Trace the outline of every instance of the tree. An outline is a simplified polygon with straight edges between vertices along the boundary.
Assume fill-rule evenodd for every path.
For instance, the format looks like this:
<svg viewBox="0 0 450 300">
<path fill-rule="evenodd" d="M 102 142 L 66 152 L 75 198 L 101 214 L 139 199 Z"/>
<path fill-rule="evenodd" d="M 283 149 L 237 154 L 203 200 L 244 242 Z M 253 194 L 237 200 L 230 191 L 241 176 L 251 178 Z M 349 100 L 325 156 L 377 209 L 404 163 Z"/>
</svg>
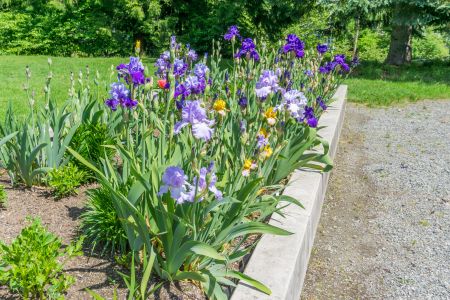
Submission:
<svg viewBox="0 0 450 300">
<path fill-rule="evenodd" d="M 359 36 L 361 29 L 366 28 L 373 25 L 381 20 L 383 15 L 379 9 L 381 4 L 379 0 L 324 0 L 324 4 L 331 10 L 331 25 L 341 34 L 350 30 L 350 27 L 353 27 L 352 38 L 352 54 L 353 58 L 357 57 Z"/>
<path fill-rule="evenodd" d="M 450 6 L 447 1 L 433 0 L 391 0 L 386 8 L 390 11 L 391 39 L 388 55 L 386 59 L 386 63 L 394 65 L 400 65 L 411 62 L 412 56 L 412 33 L 421 31 L 427 25 L 448 23 L 450 15 Z M 444 1 L 448 3 L 446 5 Z"/>
</svg>

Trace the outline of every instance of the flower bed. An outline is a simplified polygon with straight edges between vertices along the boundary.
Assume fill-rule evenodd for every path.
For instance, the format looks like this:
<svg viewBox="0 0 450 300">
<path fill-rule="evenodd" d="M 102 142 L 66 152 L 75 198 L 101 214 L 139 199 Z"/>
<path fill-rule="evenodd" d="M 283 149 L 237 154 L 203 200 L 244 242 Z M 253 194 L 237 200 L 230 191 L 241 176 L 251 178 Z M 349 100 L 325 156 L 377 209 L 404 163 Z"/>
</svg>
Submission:
<svg viewBox="0 0 450 300">
<path fill-rule="evenodd" d="M 343 55 L 331 55 L 326 44 L 307 52 L 304 43 L 295 35 L 289 35 L 282 49 L 273 49 L 264 44 L 258 45 L 250 38 L 242 39 L 234 26 L 225 35 L 234 57 L 232 64 L 222 61 L 221 45 L 215 42 L 210 58 L 206 54 L 200 61 L 195 51 L 171 38 L 170 48 L 156 62 L 156 79 L 149 76 L 139 57 L 131 57 L 129 63 L 117 66 L 117 81 L 111 84 L 109 100 L 98 99 L 94 90 L 81 84 L 77 92 L 72 80 L 71 97 L 63 107 L 57 107 L 51 99 L 50 76 L 46 86 L 47 108 L 35 109 L 32 93 L 30 97 L 31 114 L 27 122 L 17 121 L 11 108 L 0 128 L 0 159 L 12 183 L 27 186 L 49 184 L 57 198 L 76 193 L 75 187 L 85 182 L 97 182 L 100 187 L 89 194 L 88 210 L 82 217 L 82 230 L 92 248 L 100 249 L 102 253 L 120 254 L 130 269 L 131 276 L 124 276 L 131 297 L 145 298 L 159 288 L 163 282 L 191 281 L 201 286 L 208 297 L 222 299 L 227 297 L 223 287 L 236 285 L 234 280 L 241 280 L 267 294 L 271 293 L 268 286 L 230 267 L 251 252 L 253 245 L 245 242 L 249 236 L 256 234 L 291 235 L 289 231 L 265 222 L 284 205 L 302 206 L 298 199 L 282 194 L 283 183 L 292 172 L 301 167 L 324 171 L 331 169 L 328 144 L 320 135 L 319 118 L 326 110 L 341 79 L 350 69 Z M 12 287 L 10 278 L 0 279 L 20 294 L 22 287 Z M 159 279 L 150 281 L 151 276 Z"/>
</svg>

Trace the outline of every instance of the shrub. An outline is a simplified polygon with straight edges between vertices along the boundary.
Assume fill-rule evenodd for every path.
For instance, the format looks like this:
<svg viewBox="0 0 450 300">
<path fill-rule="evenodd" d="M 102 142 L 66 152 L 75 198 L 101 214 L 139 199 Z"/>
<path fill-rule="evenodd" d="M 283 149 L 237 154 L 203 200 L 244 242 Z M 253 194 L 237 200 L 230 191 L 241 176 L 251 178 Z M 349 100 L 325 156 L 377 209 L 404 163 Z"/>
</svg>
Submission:
<svg viewBox="0 0 450 300">
<path fill-rule="evenodd" d="M 76 151 L 85 158 L 94 163 L 99 163 L 102 158 L 106 157 L 111 158 L 114 152 L 112 149 L 103 146 L 113 144 L 113 139 L 109 133 L 107 125 L 100 123 L 84 123 L 79 126 L 72 139 L 70 147 Z M 90 175 L 92 175 L 92 171 L 77 160 L 73 160 L 73 163 Z"/>
<path fill-rule="evenodd" d="M 72 195 L 77 194 L 77 189 L 85 180 L 87 175 L 85 171 L 79 169 L 75 164 L 69 163 L 68 165 L 52 170 L 49 174 L 49 185 L 52 189 L 54 196 L 58 199 Z"/>
<path fill-rule="evenodd" d="M 61 250 L 62 243 L 60 239 L 53 234 L 47 231 L 41 224 L 40 219 L 35 219 L 32 224 L 22 230 L 20 234 L 9 246 L 0 242 L 0 284 L 7 285 L 11 292 L 20 294 L 25 299 L 61 299 L 64 292 L 74 283 L 74 279 L 70 276 L 63 273 L 63 268 L 66 261 L 71 258 L 80 255 L 82 240 Z"/>
<path fill-rule="evenodd" d="M 423 37 L 414 37 L 412 42 L 413 46 L 413 59 L 441 59 L 449 57 L 449 50 L 444 38 L 440 33 L 436 32 L 431 28 L 427 28 L 424 32 Z"/>
<path fill-rule="evenodd" d="M 390 37 L 386 32 L 379 30 L 364 29 L 361 32 L 358 45 L 358 54 L 361 60 L 367 60 L 384 61 L 387 56 L 388 51 L 389 47 L 389 41 Z"/>
<path fill-rule="evenodd" d="M 0 208 L 5 206 L 7 201 L 7 195 L 3 185 L 0 184 Z"/>
<path fill-rule="evenodd" d="M 108 190 L 103 188 L 88 191 L 87 211 L 81 215 L 81 228 L 85 236 L 90 245 L 92 250 L 101 247 L 101 253 L 108 251 L 112 254 L 116 252 L 124 253 L 128 250 L 127 243 L 127 238 L 113 204 L 113 198 Z"/>
</svg>

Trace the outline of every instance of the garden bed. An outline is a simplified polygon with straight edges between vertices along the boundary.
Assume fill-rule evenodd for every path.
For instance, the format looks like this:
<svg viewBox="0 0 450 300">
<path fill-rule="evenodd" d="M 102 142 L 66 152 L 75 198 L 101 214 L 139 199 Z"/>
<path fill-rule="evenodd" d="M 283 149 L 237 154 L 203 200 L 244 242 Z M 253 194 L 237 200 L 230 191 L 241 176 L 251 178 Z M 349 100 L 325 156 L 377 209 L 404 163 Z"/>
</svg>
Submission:
<svg viewBox="0 0 450 300">
<path fill-rule="evenodd" d="M 317 226 L 319 221 L 323 201 L 327 188 L 329 173 L 323 173 L 302 169 L 293 173 L 283 193 L 301 201 L 305 209 L 292 205 L 282 210 L 285 216 L 274 215 L 268 223 L 294 233 L 293 235 L 286 237 L 271 235 L 264 235 L 259 242 L 245 268 L 245 274 L 265 283 L 273 293 L 269 296 L 243 283 L 239 283 L 232 296 L 231 300 L 258 299 L 299 299 L 304 280 Z M 335 95 L 334 100 L 327 113 L 323 115 L 320 121 L 320 126 L 326 126 L 321 131 L 321 136 L 330 144 L 330 156 L 334 158 L 343 121 L 347 91 L 347 86 L 340 86 Z"/>
<path fill-rule="evenodd" d="M 291 205 L 284 210 L 288 211 L 286 218 L 274 216 L 269 223 L 296 233 L 289 237 L 284 236 L 264 235 L 252 255 L 245 268 L 245 273 L 267 284 L 274 294 L 268 298 L 297 299 L 302 285 L 317 223 L 319 219 L 321 206 L 327 183 L 328 173 L 321 174 L 314 172 L 301 170 L 293 174 L 284 192 L 301 201 L 306 210 Z M 8 244 L 17 236 L 25 225 L 27 216 L 40 217 L 44 225 L 53 233 L 57 234 L 67 244 L 78 236 L 79 218 L 84 209 L 86 199 L 85 192 L 94 186 L 81 187 L 79 196 L 73 196 L 54 201 L 47 188 L 35 188 L 31 190 L 11 187 L 7 177 L 3 174 L 0 183 L 7 187 L 8 201 L 7 208 L 0 211 L 0 239 Z M 67 273 L 75 277 L 76 283 L 68 290 L 67 299 L 83 299 L 89 297 L 85 289 L 89 288 L 106 297 L 111 296 L 113 288 L 116 288 L 120 297 L 125 297 L 127 290 L 123 285 L 117 271 L 121 269 L 112 258 L 102 257 L 84 248 L 84 254 L 70 261 L 66 267 Z M 335 101 L 321 120 L 321 126 L 327 126 L 322 131 L 322 135 L 330 144 L 332 156 L 335 152 L 340 128 L 343 117 L 344 101 L 347 89 L 341 85 L 335 96 Z M 184 283 L 180 285 L 166 285 L 159 293 L 161 298 L 188 298 L 197 299 L 204 297 L 201 291 L 194 285 Z M 239 284 L 233 294 L 232 299 L 263 299 L 265 295 L 243 284 Z M 14 299 L 13 295 L 9 294 L 5 288 L 0 287 L 0 297 Z M 272 272 L 262 272 L 269 264 Z M 277 257 L 270 253 L 278 253 Z"/>
</svg>

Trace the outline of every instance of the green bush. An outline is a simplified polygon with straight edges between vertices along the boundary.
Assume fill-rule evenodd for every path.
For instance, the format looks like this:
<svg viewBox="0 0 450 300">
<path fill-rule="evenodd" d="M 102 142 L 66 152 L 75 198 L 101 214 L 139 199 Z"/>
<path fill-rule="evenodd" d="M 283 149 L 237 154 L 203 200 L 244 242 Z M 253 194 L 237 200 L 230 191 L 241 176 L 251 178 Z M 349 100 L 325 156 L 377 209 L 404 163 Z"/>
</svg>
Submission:
<svg viewBox="0 0 450 300">
<path fill-rule="evenodd" d="M 3 185 L 0 184 L 0 208 L 5 206 L 7 201 L 7 195 Z"/>
<path fill-rule="evenodd" d="M 99 123 L 95 124 L 91 123 L 84 123 L 80 125 L 72 139 L 70 147 L 78 152 L 85 158 L 95 163 L 99 163 L 100 159 L 105 157 L 105 153 L 109 159 L 113 156 L 113 150 L 104 147 L 104 145 L 109 145 L 113 144 L 113 139 L 108 131 L 107 125 Z M 77 165 L 79 169 L 83 170 L 92 176 L 92 171 L 86 167 L 77 160 L 72 161 Z"/>
<path fill-rule="evenodd" d="M 441 59 L 449 57 L 449 50 L 445 42 L 444 37 L 440 33 L 436 32 L 431 28 L 427 28 L 424 33 L 422 37 L 414 37 L 412 42 L 413 46 L 413 59 Z"/>
<path fill-rule="evenodd" d="M 109 191 L 104 188 L 89 190 L 88 195 L 87 211 L 81 215 L 81 228 L 86 238 L 90 243 L 92 250 L 93 250 L 100 246 L 102 253 L 109 251 L 112 255 L 116 252 L 123 253 L 127 251 L 128 240 L 112 202 L 113 200 Z"/>
<path fill-rule="evenodd" d="M 374 30 L 368 29 L 364 29 L 361 33 L 359 40 L 358 47 L 358 53 L 361 60 L 384 61 L 387 57 L 389 46 L 389 40 L 390 38 L 388 33 L 383 31 Z"/>
<path fill-rule="evenodd" d="M 0 284 L 8 286 L 11 292 L 17 293 L 25 299 L 63 299 L 63 293 L 75 282 L 74 278 L 63 273 L 63 268 L 68 259 L 80 255 L 81 251 L 82 240 L 61 250 L 62 242 L 58 237 L 46 230 L 41 224 L 40 219 L 35 219 L 32 224 L 22 230 L 20 234 L 9 246 L 0 242 Z"/>
<path fill-rule="evenodd" d="M 75 164 L 69 163 L 68 165 L 52 170 L 49 174 L 49 184 L 56 199 L 58 199 L 72 195 L 77 194 L 77 189 L 85 180 L 87 175 L 85 171 L 79 169 Z"/>
</svg>

